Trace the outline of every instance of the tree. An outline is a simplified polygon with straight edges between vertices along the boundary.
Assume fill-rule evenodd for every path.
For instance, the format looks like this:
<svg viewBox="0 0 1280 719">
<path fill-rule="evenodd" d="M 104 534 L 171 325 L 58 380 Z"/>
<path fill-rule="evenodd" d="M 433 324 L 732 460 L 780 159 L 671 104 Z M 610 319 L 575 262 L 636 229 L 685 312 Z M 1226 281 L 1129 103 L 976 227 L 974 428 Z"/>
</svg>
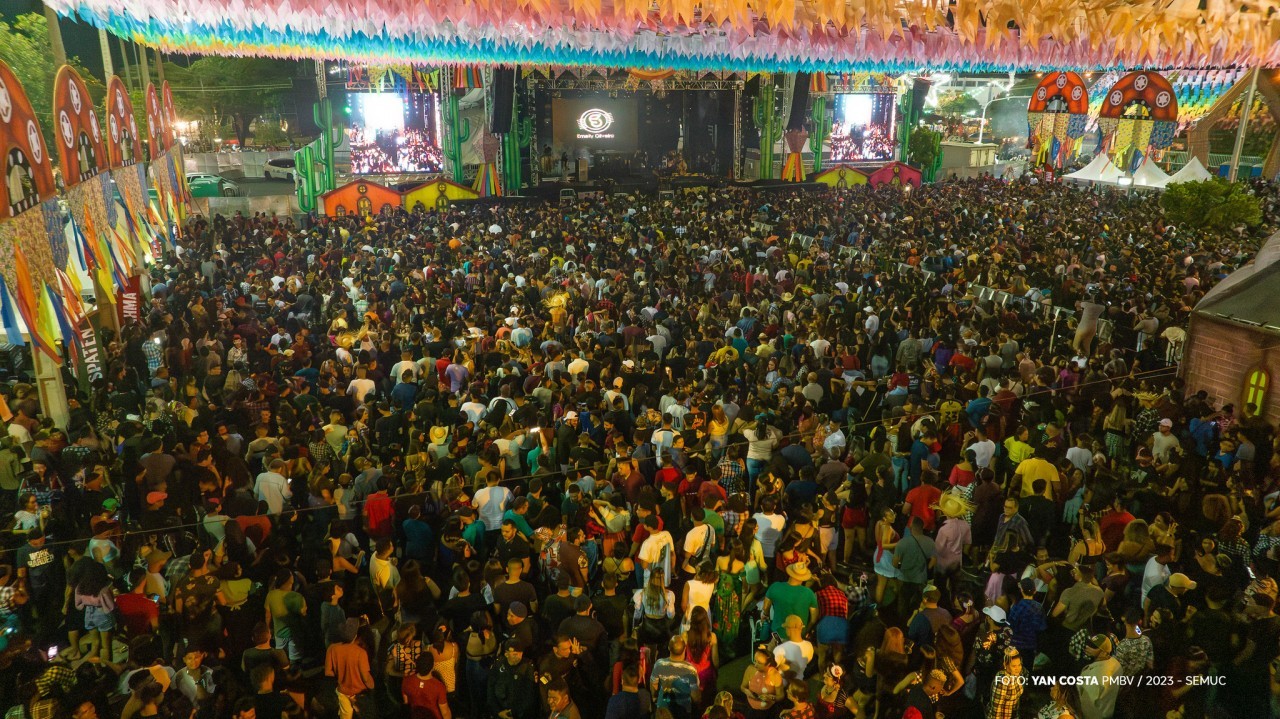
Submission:
<svg viewBox="0 0 1280 719">
<path fill-rule="evenodd" d="M 1206 181 L 1179 183 L 1168 186 L 1161 197 L 1161 204 L 1167 218 L 1176 225 L 1221 232 L 1229 231 L 1241 226 L 1254 227 L 1262 222 L 1261 202 L 1241 183 L 1230 183 L 1221 178 L 1212 178 Z"/>
<path fill-rule="evenodd" d="M 12 24 L 0 21 L 0 59 L 7 63 L 22 83 L 40 124 L 47 146 L 54 147 L 52 129 L 54 125 L 52 115 L 53 84 L 59 67 L 55 63 L 49 37 L 47 21 L 43 14 L 31 13 L 18 16 Z M 76 58 L 70 58 L 69 62 L 81 75 L 94 103 L 100 106 L 105 92 L 104 83 L 89 73 Z"/>
<path fill-rule="evenodd" d="M 932 167 L 937 160 L 941 136 L 939 132 L 926 128 L 916 128 L 910 135 L 908 146 L 908 155 L 911 163 L 923 169 Z"/>
<path fill-rule="evenodd" d="M 175 105 L 180 115 L 207 117 L 217 125 L 228 124 L 242 147 L 246 146 L 253 121 L 269 110 L 275 109 L 291 90 L 298 66 L 296 62 L 263 58 L 207 57 L 196 61 L 188 67 L 166 62 L 165 71 L 173 93 Z"/>
<path fill-rule="evenodd" d="M 962 116 L 972 112 L 976 114 L 981 108 L 980 103 L 964 91 L 951 91 L 942 95 L 938 103 L 938 114 L 943 115 Z"/>
</svg>

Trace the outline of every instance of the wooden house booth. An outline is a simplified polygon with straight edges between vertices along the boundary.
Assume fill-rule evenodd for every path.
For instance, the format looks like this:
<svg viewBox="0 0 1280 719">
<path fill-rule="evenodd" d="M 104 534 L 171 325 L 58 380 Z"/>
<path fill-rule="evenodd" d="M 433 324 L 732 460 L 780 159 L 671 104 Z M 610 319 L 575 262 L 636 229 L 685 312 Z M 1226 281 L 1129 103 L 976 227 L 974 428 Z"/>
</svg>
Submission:
<svg viewBox="0 0 1280 719">
<path fill-rule="evenodd" d="M 380 184 L 364 180 L 355 180 L 322 195 L 322 204 L 325 214 L 332 216 L 340 216 L 354 214 L 364 217 L 374 214 L 380 214 L 401 206 L 401 194 Z"/>
</svg>

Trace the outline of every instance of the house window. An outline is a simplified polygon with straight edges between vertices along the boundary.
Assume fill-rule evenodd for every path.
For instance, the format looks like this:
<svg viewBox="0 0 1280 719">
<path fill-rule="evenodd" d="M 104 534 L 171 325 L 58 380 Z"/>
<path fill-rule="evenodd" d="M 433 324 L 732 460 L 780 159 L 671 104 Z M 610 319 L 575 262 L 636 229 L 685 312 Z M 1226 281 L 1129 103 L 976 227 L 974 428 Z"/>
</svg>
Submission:
<svg viewBox="0 0 1280 719">
<path fill-rule="evenodd" d="M 1244 403 L 1254 405 L 1260 412 L 1264 410 L 1269 384 L 1269 376 L 1266 370 L 1259 367 L 1252 370 L 1247 374 L 1244 391 Z"/>
</svg>

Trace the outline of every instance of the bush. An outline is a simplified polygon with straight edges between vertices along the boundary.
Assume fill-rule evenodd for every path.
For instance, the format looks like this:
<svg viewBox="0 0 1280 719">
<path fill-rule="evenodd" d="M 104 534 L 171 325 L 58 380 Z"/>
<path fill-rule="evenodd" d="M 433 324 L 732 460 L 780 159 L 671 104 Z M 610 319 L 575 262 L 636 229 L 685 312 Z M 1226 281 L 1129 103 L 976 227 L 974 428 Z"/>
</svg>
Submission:
<svg viewBox="0 0 1280 719">
<path fill-rule="evenodd" d="M 1180 183 L 1168 186 L 1161 197 L 1161 204 L 1167 218 L 1177 225 L 1206 230 L 1229 231 L 1241 226 L 1254 227 L 1262 222 L 1262 212 L 1260 202 L 1243 183 L 1230 183 L 1221 178 L 1212 178 L 1204 181 Z"/>
</svg>

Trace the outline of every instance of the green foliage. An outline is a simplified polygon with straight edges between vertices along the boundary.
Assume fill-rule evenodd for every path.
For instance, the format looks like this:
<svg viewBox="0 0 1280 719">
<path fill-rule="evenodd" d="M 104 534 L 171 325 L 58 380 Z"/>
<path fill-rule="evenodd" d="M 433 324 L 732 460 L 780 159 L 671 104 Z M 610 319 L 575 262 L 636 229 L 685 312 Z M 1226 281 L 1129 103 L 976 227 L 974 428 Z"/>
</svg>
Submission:
<svg viewBox="0 0 1280 719">
<path fill-rule="evenodd" d="M 1159 200 L 1166 216 L 1173 224 L 1214 231 L 1228 231 L 1242 225 L 1253 227 L 1259 225 L 1262 219 L 1261 203 L 1257 197 L 1249 193 L 1248 189 L 1243 183 L 1230 183 L 1221 178 L 1212 178 L 1204 181 L 1180 183 L 1168 186 Z"/>
<path fill-rule="evenodd" d="M 48 24 L 43 14 L 30 13 L 18 16 L 12 24 L 0 21 L 0 59 L 7 63 L 22 83 L 41 127 L 47 146 L 53 147 L 52 90 L 58 68 L 55 64 L 48 36 Z M 80 73 L 95 104 L 100 106 L 105 92 L 105 85 L 99 78 L 92 76 L 76 58 L 69 58 L 69 63 Z"/>
<path fill-rule="evenodd" d="M 939 99 L 937 111 L 941 115 L 966 115 L 971 112 L 977 113 L 981 108 L 980 103 L 964 91 L 950 91 L 943 94 Z"/>
<path fill-rule="evenodd" d="M 185 67 L 171 63 L 165 63 L 166 77 L 171 86 L 178 115 L 184 119 L 198 119 L 213 123 L 217 127 L 228 126 L 243 147 L 247 144 L 252 122 L 268 111 L 276 109 L 291 90 L 298 67 L 296 62 L 264 58 L 204 57 Z"/>
<path fill-rule="evenodd" d="M 923 171 L 933 167 L 939 157 L 939 143 L 941 139 L 941 133 L 927 128 L 917 128 L 912 131 L 909 139 L 908 152 L 910 163 L 920 167 Z"/>
</svg>

